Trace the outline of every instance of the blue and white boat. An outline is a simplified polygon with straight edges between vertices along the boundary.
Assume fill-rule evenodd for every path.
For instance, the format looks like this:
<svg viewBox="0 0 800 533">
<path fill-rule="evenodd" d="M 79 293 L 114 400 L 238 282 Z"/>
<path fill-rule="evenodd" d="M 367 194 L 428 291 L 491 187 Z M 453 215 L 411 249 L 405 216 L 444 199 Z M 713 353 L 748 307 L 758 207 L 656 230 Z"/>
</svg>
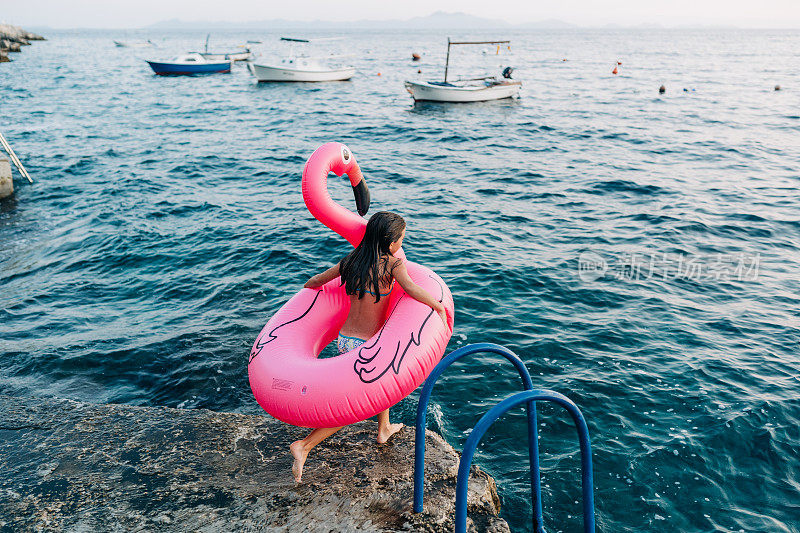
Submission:
<svg viewBox="0 0 800 533">
<path fill-rule="evenodd" d="M 199 53 L 190 53 L 175 57 L 175 58 L 169 61 L 146 61 L 157 75 L 190 75 L 220 73 L 230 73 L 233 60 L 228 59 L 223 61 L 206 59 Z"/>
</svg>

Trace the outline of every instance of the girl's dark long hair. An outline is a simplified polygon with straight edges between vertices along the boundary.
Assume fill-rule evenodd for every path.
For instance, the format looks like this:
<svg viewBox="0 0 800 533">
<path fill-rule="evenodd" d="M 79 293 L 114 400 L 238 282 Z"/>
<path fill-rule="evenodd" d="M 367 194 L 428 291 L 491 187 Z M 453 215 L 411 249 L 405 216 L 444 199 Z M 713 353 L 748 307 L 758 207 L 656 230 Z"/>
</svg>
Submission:
<svg viewBox="0 0 800 533">
<path fill-rule="evenodd" d="M 347 294 L 352 295 L 357 295 L 359 299 L 363 298 L 366 291 L 371 291 L 375 296 L 376 303 L 380 301 L 380 286 L 390 283 L 392 273 L 386 269 L 386 263 L 380 260 L 382 256 L 390 255 L 389 246 L 400 238 L 405 228 L 405 221 L 400 215 L 389 212 L 377 212 L 368 221 L 363 239 L 355 249 L 340 262 L 340 275 Z"/>
</svg>

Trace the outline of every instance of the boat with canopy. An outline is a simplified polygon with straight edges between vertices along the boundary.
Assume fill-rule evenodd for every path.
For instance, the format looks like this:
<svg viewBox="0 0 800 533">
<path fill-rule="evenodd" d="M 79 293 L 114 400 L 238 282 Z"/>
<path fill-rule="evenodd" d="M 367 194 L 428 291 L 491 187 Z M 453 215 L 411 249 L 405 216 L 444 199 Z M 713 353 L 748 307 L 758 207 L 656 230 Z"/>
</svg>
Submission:
<svg viewBox="0 0 800 533">
<path fill-rule="evenodd" d="M 501 77 L 493 76 L 487 76 L 472 78 L 465 78 L 448 81 L 450 54 L 451 46 L 460 45 L 497 45 L 497 53 L 499 54 L 501 45 L 506 45 L 510 50 L 510 41 L 506 40 L 492 41 L 452 41 L 448 38 L 447 54 L 443 81 L 405 81 L 405 87 L 415 101 L 462 102 L 475 102 L 509 98 L 517 96 L 521 88 L 521 82 L 512 79 L 513 68 L 508 66 L 503 69 Z"/>
</svg>

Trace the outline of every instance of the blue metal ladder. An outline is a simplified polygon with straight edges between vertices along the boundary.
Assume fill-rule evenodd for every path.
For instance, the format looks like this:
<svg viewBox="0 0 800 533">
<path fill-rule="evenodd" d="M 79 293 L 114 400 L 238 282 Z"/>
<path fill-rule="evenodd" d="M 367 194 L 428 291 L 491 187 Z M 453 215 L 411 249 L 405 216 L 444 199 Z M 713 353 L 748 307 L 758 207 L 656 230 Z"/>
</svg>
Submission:
<svg viewBox="0 0 800 533">
<path fill-rule="evenodd" d="M 511 409 L 525 403 L 527 407 L 531 488 L 534 532 L 544 533 L 542 515 L 536 406 L 535 401 L 551 401 L 564 407 L 570 414 L 577 428 L 581 449 L 584 533 L 594 533 L 595 529 L 591 451 L 587 425 L 580 411 L 572 401 L 557 392 L 546 390 L 534 390 L 529 372 L 523 362 L 514 352 L 500 345 L 489 343 L 478 343 L 465 346 L 454 351 L 443 359 L 434 369 L 423 385 L 418 405 L 416 421 L 414 481 L 414 495 L 413 510 L 418 513 L 423 511 L 425 439 L 427 408 L 434 385 L 439 378 L 455 361 L 474 353 L 493 353 L 503 356 L 515 366 L 523 383 L 524 390 L 504 399 L 488 411 L 478 422 L 466 440 L 459 464 L 456 488 L 456 504 L 455 529 L 457 533 L 466 532 L 467 487 L 473 456 L 479 442 L 492 423 Z"/>
</svg>

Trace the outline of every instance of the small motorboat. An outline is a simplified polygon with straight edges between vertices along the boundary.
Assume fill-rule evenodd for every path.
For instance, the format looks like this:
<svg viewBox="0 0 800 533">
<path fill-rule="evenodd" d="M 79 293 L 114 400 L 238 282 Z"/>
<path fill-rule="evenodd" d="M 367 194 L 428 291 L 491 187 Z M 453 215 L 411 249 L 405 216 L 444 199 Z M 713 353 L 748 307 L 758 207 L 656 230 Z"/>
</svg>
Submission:
<svg viewBox="0 0 800 533">
<path fill-rule="evenodd" d="M 501 44 L 507 44 L 511 41 L 483 41 L 453 42 L 448 39 L 447 56 L 443 81 L 405 81 L 405 87 L 415 101 L 459 102 L 476 102 L 494 100 L 518 96 L 522 83 L 512 79 L 513 67 L 506 67 L 502 72 L 502 77 L 492 76 L 456 80 L 448 83 L 448 76 L 450 49 L 451 45 L 466 45 L 489 44 L 497 45 L 497 53 L 499 53 Z"/>
<path fill-rule="evenodd" d="M 216 61 L 208 60 L 198 53 L 190 53 L 178 56 L 169 61 L 146 61 L 157 75 L 190 75 L 220 73 L 229 73 L 233 62 L 232 60 Z"/>
<path fill-rule="evenodd" d="M 304 57 L 283 58 L 278 64 L 260 64 L 252 61 L 248 62 L 248 67 L 255 78 L 260 82 L 276 81 L 291 82 L 308 82 L 341 81 L 349 80 L 355 73 L 355 67 L 331 68 L 324 65 L 316 58 Z"/>
<path fill-rule="evenodd" d="M 249 70 L 259 82 L 308 82 L 341 81 L 349 80 L 355 74 L 356 68 L 348 66 L 337 66 L 332 63 L 334 59 L 347 56 L 328 56 L 314 57 L 294 54 L 292 49 L 287 57 L 275 61 L 257 60 L 249 60 L 248 65 Z M 295 43 L 310 43 L 308 39 L 297 39 L 284 37 L 280 40 Z"/>
<path fill-rule="evenodd" d="M 144 41 L 121 41 L 113 40 L 114 44 L 118 47 L 142 48 L 147 47 L 154 47 L 157 45 L 150 40 Z"/>
</svg>

